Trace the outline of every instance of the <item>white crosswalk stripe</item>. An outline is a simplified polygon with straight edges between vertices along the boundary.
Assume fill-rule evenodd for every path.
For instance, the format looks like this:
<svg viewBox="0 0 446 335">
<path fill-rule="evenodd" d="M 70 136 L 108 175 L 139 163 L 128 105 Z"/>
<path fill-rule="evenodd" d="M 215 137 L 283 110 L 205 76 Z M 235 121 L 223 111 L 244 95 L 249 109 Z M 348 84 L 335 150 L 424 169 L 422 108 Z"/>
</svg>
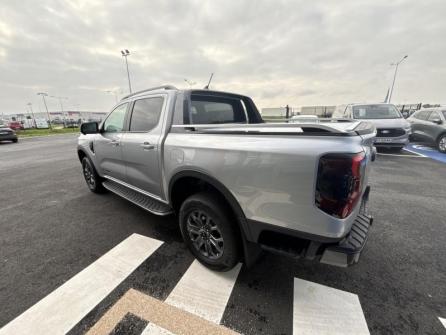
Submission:
<svg viewBox="0 0 446 335">
<path fill-rule="evenodd" d="M 446 328 L 446 319 L 439 317 L 440 322 L 442 323 L 445 328 Z"/>
<path fill-rule="evenodd" d="M 194 261 L 166 300 L 166 303 L 182 309 L 199 316 L 209 321 L 219 324 L 224 312 L 241 267 L 239 263 L 235 268 L 230 271 L 221 273 L 209 270 L 197 261 Z M 163 334 L 172 334 L 166 330 L 159 327 L 154 324 L 149 324 L 142 334 L 144 335 Z"/>
<path fill-rule="evenodd" d="M 317 335 L 328 334 L 334 335 L 339 334 L 354 334 L 356 335 L 369 334 L 367 324 L 357 295 L 311 282 L 296 278 L 294 278 L 293 326 L 293 335 L 319 334 Z"/>
<path fill-rule="evenodd" d="M 33 334 L 65 334 L 99 303 L 162 244 L 162 242 L 142 235 L 133 234 L 75 276 L 23 313 L 0 330 L 0 335 Z"/>
</svg>

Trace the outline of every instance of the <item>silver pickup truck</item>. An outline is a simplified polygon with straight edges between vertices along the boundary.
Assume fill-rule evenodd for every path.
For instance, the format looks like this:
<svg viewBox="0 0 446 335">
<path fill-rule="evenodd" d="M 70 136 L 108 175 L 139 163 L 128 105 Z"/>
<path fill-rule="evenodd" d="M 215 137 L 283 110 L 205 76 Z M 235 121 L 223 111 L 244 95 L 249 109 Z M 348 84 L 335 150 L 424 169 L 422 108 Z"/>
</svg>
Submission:
<svg viewBox="0 0 446 335">
<path fill-rule="evenodd" d="M 111 191 L 156 215 L 177 214 L 181 232 L 187 246 L 197 259 L 210 268 L 222 271 L 230 269 L 241 260 L 251 265 L 263 250 L 344 267 L 356 263 L 365 244 L 372 221 L 367 211 L 369 188 L 367 184 L 370 164 L 374 157 L 373 141 L 376 134 L 375 127 L 367 122 L 340 120 L 330 120 L 313 124 L 305 123 L 264 123 L 253 101 L 248 96 L 208 90 L 179 90 L 172 86 L 162 86 L 125 96 L 101 124 L 91 122 L 82 124 L 77 148 L 85 179 L 90 190 L 96 193 Z"/>
</svg>

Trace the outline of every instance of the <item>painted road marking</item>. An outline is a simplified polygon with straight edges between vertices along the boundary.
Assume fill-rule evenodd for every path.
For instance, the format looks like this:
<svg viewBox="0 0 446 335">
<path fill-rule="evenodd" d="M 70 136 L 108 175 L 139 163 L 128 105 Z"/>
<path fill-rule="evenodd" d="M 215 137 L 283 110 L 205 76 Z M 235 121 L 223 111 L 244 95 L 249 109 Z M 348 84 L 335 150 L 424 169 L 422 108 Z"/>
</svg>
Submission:
<svg viewBox="0 0 446 335">
<path fill-rule="evenodd" d="M 357 295 L 347 292 L 322 285 L 296 278 L 294 278 L 293 324 L 293 335 L 314 334 L 329 334 L 333 335 L 340 334 L 353 334 L 358 335 L 365 334 L 370 335 L 367 324 Z"/>
<path fill-rule="evenodd" d="M 0 330 L 0 335 L 13 334 L 65 334 L 114 289 L 160 246 L 163 242 L 137 234 L 133 234 L 127 238 L 89 266 L 23 313 Z"/>
<path fill-rule="evenodd" d="M 440 322 L 442 323 L 445 328 L 446 328 L 446 319 L 442 318 L 439 317 Z"/>
<path fill-rule="evenodd" d="M 237 333 L 227 328 L 204 319 L 194 314 L 188 312 L 133 289 L 129 289 L 125 294 L 88 332 L 87 335 L 106 335 L 110 334 L 118 323 L 129 313 L 143 319 L 161 326 L 164 332 L 168 334 L 199 335 L 215 334 L 226 335 L 237 335 Z"/>
<path fill-rule="evenodd" d="M 215 272 L 206 268 L 202 264 L 195 260 L 178 283 L 165 302 L 171 305 L 199 316 L 214 323 L 219 324 L 241 268 L 241 264 L 239 264 L 231 270 L 227 272 Z M 171 334 L 165 330 L 161 328 L 155 323 L 150 323 L 141 335 L 166 334 Z"/>
<path fill-rule="evenodd" d="M 429 157 L 425 155 L 418 152 L 412 150 L 406 147 L 402 149 L 404 150 L 411 153 L 415 154 L 422 157 Z"/>
</svg>

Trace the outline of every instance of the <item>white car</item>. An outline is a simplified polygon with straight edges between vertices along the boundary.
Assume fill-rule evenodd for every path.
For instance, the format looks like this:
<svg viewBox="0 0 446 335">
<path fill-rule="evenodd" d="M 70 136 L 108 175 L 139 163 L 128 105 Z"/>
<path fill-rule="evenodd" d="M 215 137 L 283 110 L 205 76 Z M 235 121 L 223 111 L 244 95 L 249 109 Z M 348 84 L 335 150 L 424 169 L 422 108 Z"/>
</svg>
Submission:
<svg viewBox="0 0 446 335">
<path fill-rule="evenodd" d="M 331 118 L 340 119 L 351 119 L 368 121 L 374 124 L 377 129 L 377 135 L 374 143 L 376 147 L 381 147 L 397 149 L 401 150 L 409 141 L 409 136 L 411 133 L 411 126 L 409 122 L 405 120 L 401 114 L 393 104 L 381 103 L 377 103 L 373 104 L 352 104 L 340 106 L 336 109 Z"/>
</svg>

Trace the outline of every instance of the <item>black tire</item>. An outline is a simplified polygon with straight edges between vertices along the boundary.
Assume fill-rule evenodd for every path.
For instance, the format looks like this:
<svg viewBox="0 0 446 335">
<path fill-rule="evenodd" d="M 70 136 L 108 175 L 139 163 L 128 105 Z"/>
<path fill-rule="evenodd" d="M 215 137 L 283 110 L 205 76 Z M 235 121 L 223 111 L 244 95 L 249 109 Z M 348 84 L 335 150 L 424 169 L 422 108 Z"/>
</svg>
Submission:
<svg viewBox="0 0 446 335">
<path fill-rule="evenodd" d="M 17 139 L 13 139 L 12 142 L 14 143 L 18 143 L 18 139 L 16 138 Z"/>
<path fill-rule="evenodd" d="M 437 147 L 438 151 L 443 152 L 441 153 L 446 153 L 446 133 L 440 135 L 437 141 Z"/>
<path fill-rule="evenodd" d="M 232 219 L 231 211 L 221 198 L 211 193 L 204 192 L 192 195 L 182 203 L 179 214 L 179 222 L 181 233 L 186 244 L 194 256 L 203 264 L 210 269 L 218 271 L 227 271 L 233 268 L 237 264 L 240 259 L 240 237 L 238 228 Z"/>
<path fill-rule="evenodd" d="M 105 193 L 106 191 L 102 184 L 103 178 L 100 177 L 94 167 L 94 166 L 88 157 L 84 157 L 82 160 L 82 169 L 85 181 L 86 181 L 87 185 L 90 190 L 91 191 L 95 193 Z"/>
</svg>

